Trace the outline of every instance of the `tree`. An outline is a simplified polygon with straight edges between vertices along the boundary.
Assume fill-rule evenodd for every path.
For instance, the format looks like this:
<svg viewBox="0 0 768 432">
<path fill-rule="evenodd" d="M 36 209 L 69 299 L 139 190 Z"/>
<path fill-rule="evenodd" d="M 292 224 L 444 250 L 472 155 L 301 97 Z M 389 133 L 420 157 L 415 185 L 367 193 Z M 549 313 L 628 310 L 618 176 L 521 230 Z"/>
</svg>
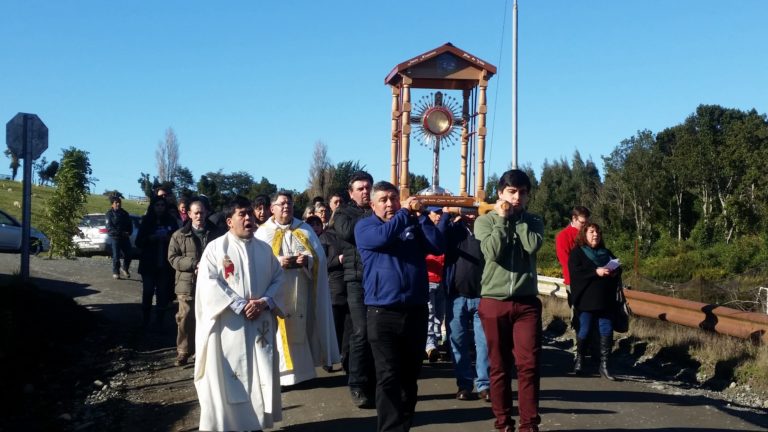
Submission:
<svg viewBox="0 0 768 432">
<path fill-rule="evenodd" d="M 312 197 L 308 195 L 307 191 L 299 192 L 294 190 L 290 192 L 292 192 L 293 196 L 293 214 L 295 218 L 301 219 L 304 211 L 307 206 L 310 205 Z"/>
<path fill-rule="evenodd" d="M 486 202 L 492 204 L 496 202 L 498 198 L 497 189 L 499 180 L 499 176 L 495 173 L 491 174 L 485 182 L 485 187 L 484 189 Z"/>
<path fill-rule="evenodd" d="M 255 183 L 253 177 L 248 173 L 244 171 L 238 171 L 222 177 L 222 183 L 220 186 L 220 191 L 227 196 L 228 200 L 233 198 L 238 195 L 246 196 L 254 183 Z"/>
<path fill-rule="evenodd" d="M 409 186 L 412 196 L 421 191 L 431 186 L 426 176 L 422 175 L 416 175 L 413 173 L 409 172 Z"/>
<path fill-rule="evenodd" d="M 56 175 L 56 189 L 46 202 L 43 218 L 43 225 L 51 241 L 49 258 L 55 254 L 68 258 L 74 256 L 76 249 L 71 237 L 77 233 L 77 226 L 84 211 L 86 202 L 90 189 L 92 171 L 87 152 L 71 147 L 64 150 L 59 169 Z"/>
<path fill-rule="evenodd" d="M 663 176 L 662 165 L 662 155 L 656 144 L 654 134 L 648 130 L 638 131 L 636 136 L 623 140 L 619 146 L 608 156 L 603 158 L 605 166 L 605 184 L 611 186 L 602 191 L 612 193 L 605 202 L 615 202 L 626 201 L 631 212 L 630 216 L 635 229 L 635 234 L 643 243 L 644 248 L 648 251 L 658 229 L 659 223 L 663 219 L 659 213 L 661 208 L 660 203 L 664 202 L 660 194 L 668 182 Z M 653 175 L 649 175 L 649 170 L 653 170 Z"/>
<path fill-rule="evenodd" d="M 571 206 L 578 205 L 589 207 L 594 203 L 601 186 L 601 181 L 598 168 L 592 160 L 583 161 L 579 152 L 575 151 L 571 167 L 573 187 L 575 194 L 574 200 Z"/>
<path fill-rule="evenodd" d="M 698 168 L 694 166 L 695 160 L 688 151 L 694 148 L 692 132 L 684 125 L 678 125 L 664 130 L 657 135 L 656 140 L 663 155 L 662 166 L 665 172 L 665 176 L 670 179 L 669 189 L 672 203 L 670 217 L 671 234 L 679 242 L 686 238 L 693 226 L 691 215 L 692 200 L 687 198 L 691 195 L 689 191 L 694 185 L 694 179 Z"/>
<path fill-rule="evenodd" d="M 252 185 L 249 192 L 247 196 L 250 199 L 255 199 L 256 196 L 263 194 L 271 197 L 275 193 L 277 192 L 277 185 L 269 182 L 268 178 L 262 177 L 260 182 L 256 183 Z"/>
<path fill-rule="evenodd" d="M 160 184 L 156 175 L 152 181 L 150 181 L 150 174 L 141 172 L 140 177 L 137 182 L 139 183 L 143 193 L 144 193 L 147 198 L 151 198 L 156 187 L 158 187 Z"/>
<path fill-rule="evenodd" d="M 49 182 L 55 182 L 55 178 L 59 168 L 59 161 L 53 161 L 49 164 L 48 164 L 44 170 L 41 178 L 43 182 L 43 184 L 47 184 Z"/>
<path fill-rule="evenodd" d="M 33 169 L 37 174 L 39 181 L 39 185 L 45 185 L 50 182 L 54 180 L 56 173 L 59 167 L 59 161 L 53 161 L 49 164 L 44 156 L 33 164 Z"/>
<path fill-rule="evenodd" d="M 540 215 L 544 220 L 546 229 L 560 229 L 568 219 L 568 214 L 572 206 L 577 205 L 575 184 L 573 180 L 573 172 L 565 158 L 551 163 L 545 160 L 542 170 L 540 187 L 536 191 L 538 198 L 535 203 L 530 202 L 529 207 L 533 213 Z"/>
<path fill-rule="evenodd" d="M 576 150 L 570 166 L 567 160 L 563 159 L 553 162 L 545 161 L 542 169 L 540 185 L 532 188 L 529 207 L 531 211 L 543 217 L 547 229 L 559 229 L 569 221 L 569 214 L 573 206 L 580 205 L 590 207 L 594 205 L 601 184 L 597 168 L 591 160 L 584 162 Z M 528 173 L 532 183 L 536 181 L 531 169 Z"/>
<path fill-rule="evenodd" d="M 43 181 L 42 174 L 48 162 L 45 156 L 44 156 L 37 161 L 32 163 L 33 179 L 34 177 L 34 173 L 36 173 L 38 177 L 38 184 L 43 186 Z"/>
<path fill-rule="evenodd" d="M 207 197 L 212 210 L 217 210 L 222 207 L 223 201 L 217 184 L 214 178 L 212 178 L 207 175 L 201 175 L 201 176 L 197 184 L 198 193 Z"/>
<path fill-rule="evenodd" d="M 6 148 L 4 151 L 5 155 L 10 158 L 11 161 L 9 167 L 11 170 L 11 178 L 15 181 L 20 164 L 19 159 L 16 154 L 13 153 L 10 149 Z"/>
<path fill-rule="evenodd" d="M 179 196 L 188 197 L 192 196 L 196 193 L 194 192 L 195 182 L 192 173 L 188 168 L 182 166 L 178 166 L 172 177 L 172 180 L 178 192 Z"/>
<path fill-rule="evenodd" d="M 319 140 L 315 142 L 314 149 L 309 171 L 308 188 L 307 192 L 310 197 L 320 196 L 325 198 L 331 194 L 331 187 L 333 186 L 334 168 L 330 160 L 327 155 L 327 145 Z"/>
<path fill-rule="evenodd" d="M 158 142 L 156 153 L 156 160 L 158 172 L 157 176 L 160 182 L 166 182 L 173 181 L 173 175 L 177 172 L 179 153 L 179 144 L 175 132 L 170 126 L 165 133 L 165 140 Z"/>
<path fill-rule="evenodd" d="M 358 161 L 347 160 L 337 163 L 333 171 L 333 179 L 328 194 L 325 198 L 335 193 L 339 194 L 345 202 L 348 198 L 348 184 L 349 180 L 354 173 L 365 170 L 365 166 Z"/>
<path fill-rule="evenodd" d="M 248 196 L 254 184 L 254 179 L 249 173 L 242 171 L 226 174 L 220 170 L 216 172 L 209 172 L 201 176 L 197 184 L 198 192 L 207 196 L 213 209 L 221 208 L 227 202 L 237 195 Z"/>
</svg>

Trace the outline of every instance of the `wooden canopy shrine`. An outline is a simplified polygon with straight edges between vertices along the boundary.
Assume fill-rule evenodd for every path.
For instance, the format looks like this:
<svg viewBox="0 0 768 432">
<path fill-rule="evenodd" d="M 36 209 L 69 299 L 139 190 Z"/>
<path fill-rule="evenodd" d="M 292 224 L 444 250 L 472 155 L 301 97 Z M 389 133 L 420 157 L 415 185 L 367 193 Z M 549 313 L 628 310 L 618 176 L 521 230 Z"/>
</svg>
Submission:
<svg viewBox="0 0 768 432">
<path fill-rule="evenodd" d="M 432 124 L 443 124 L 460 129 L 460 151 L 461 157 L 459 191 L 457 196 L 434 194 L 420 197 L 423 203 L 430 205 L 469 207 L 476 206 L 485 200 L 484 185 L 485 146 L 486 142 L 487 89 L 488 81 L 497 71 L 496 67 L 454 46 L 449 42 L 395 66 L 385 79 L 385 83 L 391 87 L 392 95 L 391 152 L 391 182 L 400 188 L 401 201 L 412 195 L 409 183 L 409 156 L 412 124 L 416 124 L 432 133 Z M 421 117 L 415 116 L 412 110 L 411 89 L 461 90 L 461 112 L 453 124 L 447 109 L 442 113 L 435 112 L 440 107 L 420 113 Z M 476 160 L 474 197 L 468 189 L 468 182 L 473 177 L 468 173 L 470 157 Z M 434 99 L 441 101 L 443 96 L 439 91 Z M 446 131 L 434 131 L 439 144 L 439 134 Z"/>
</svg>

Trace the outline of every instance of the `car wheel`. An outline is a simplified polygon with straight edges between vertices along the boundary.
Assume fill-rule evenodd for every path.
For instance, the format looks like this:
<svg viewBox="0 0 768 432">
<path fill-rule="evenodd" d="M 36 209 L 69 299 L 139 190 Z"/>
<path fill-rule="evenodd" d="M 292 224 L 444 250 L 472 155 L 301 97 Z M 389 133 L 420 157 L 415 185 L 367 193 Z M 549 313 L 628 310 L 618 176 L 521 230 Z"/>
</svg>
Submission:
<svg viewBox="0 0 768 432">
<path fill-rule="evenodd" d="M 35 255 L 35 256 L 42 252 L 42 243 L 39 239 L 35 238 L 31 238 L 29 244 L 29 251 L 31 255 Z"/>
</svg>

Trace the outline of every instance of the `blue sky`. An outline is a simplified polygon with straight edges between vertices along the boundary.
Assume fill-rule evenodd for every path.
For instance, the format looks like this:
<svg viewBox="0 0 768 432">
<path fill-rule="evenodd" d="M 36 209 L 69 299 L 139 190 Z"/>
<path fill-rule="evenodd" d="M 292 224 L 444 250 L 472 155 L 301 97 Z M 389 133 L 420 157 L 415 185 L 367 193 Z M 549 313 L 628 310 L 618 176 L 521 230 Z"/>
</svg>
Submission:
<svg viewBox="0 0 768 432">
<path fill-rule="evenodd" d="M 304 190 L 316 140 L 327 144 L 331 161 L 358 160 L 378 179 L 388 179 L 391 94 L 383 79 L 396 64 L 448 42 L 499 67 L 489 86 L 487 174 L 504 172 L 511 160 L 511 0 L 453 0 L 408 2 L 408 9 L 397 3 L 350 1 L 128 1 L 75 1 L 1 0 L 0 5 L 0 120 L 7 122 L 18 112 L 37 113 L 49 128 L 49 149 L 43 154 L 49 161 L 61 158 L 61 150 L 72 146 L 89 152 L 96 182 L 93 192 L 115 189 L 136 196 L 140 171 L 156 174 L 154 151 L 168 126 L 174 128 L 180 143 L 180 164 L 190 168 L 196 179 L 208 171 L 247 171 L 257 180 L 263 176 L 282 188 Z M 683 121 L 700 103 L 768 112 L 768 58 L 766 54 L 768 1 L 663 0 L 577 1 L 519 0 L 519 161 L 540 172 L 544 160 L 570 159 L 575 150 L 598 163 L 622 140 L 645 128 L 655 132 Z M 441 185 L 455 192 L 458 188 L 458 146 L 441 153 Z M 432 175 L 430 150 L 412 144 L 411 167 L 416 174 Z M 0 173 L 9 173 L 5 158 Z"/>
</svg>

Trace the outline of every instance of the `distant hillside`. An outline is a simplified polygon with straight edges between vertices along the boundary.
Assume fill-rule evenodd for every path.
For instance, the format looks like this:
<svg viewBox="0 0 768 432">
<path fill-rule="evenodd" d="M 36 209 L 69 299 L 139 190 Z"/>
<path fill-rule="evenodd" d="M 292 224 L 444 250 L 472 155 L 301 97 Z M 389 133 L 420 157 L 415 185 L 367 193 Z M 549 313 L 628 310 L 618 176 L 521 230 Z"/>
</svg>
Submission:
<svg viewBox="0 0 768 432">
<path fill-rule="evenodd" d="M 21 206 L 22 202 L 23 184 L 17 181 L 3 180 L 0 183 L 0 209 L 21 220 L 22 212 Z M 50 187 L 33 185 L 32 189 L 31 200 L 32 225 L 38 228 L 42 225 L 41 220 L 45 204 L 56 188 Z M 109 208 L 109 202 L 106 196 L 93 194 L 89 196 L 84 214 L 91 213 L 105 213 Z M 128 200 L 126 197 L 123 201 L 123 208 L 130 213 L 142 215 L 146 212 L 146 204 Z M 13 204 L 18 203 L 19 207 Z"/>
</svg>

